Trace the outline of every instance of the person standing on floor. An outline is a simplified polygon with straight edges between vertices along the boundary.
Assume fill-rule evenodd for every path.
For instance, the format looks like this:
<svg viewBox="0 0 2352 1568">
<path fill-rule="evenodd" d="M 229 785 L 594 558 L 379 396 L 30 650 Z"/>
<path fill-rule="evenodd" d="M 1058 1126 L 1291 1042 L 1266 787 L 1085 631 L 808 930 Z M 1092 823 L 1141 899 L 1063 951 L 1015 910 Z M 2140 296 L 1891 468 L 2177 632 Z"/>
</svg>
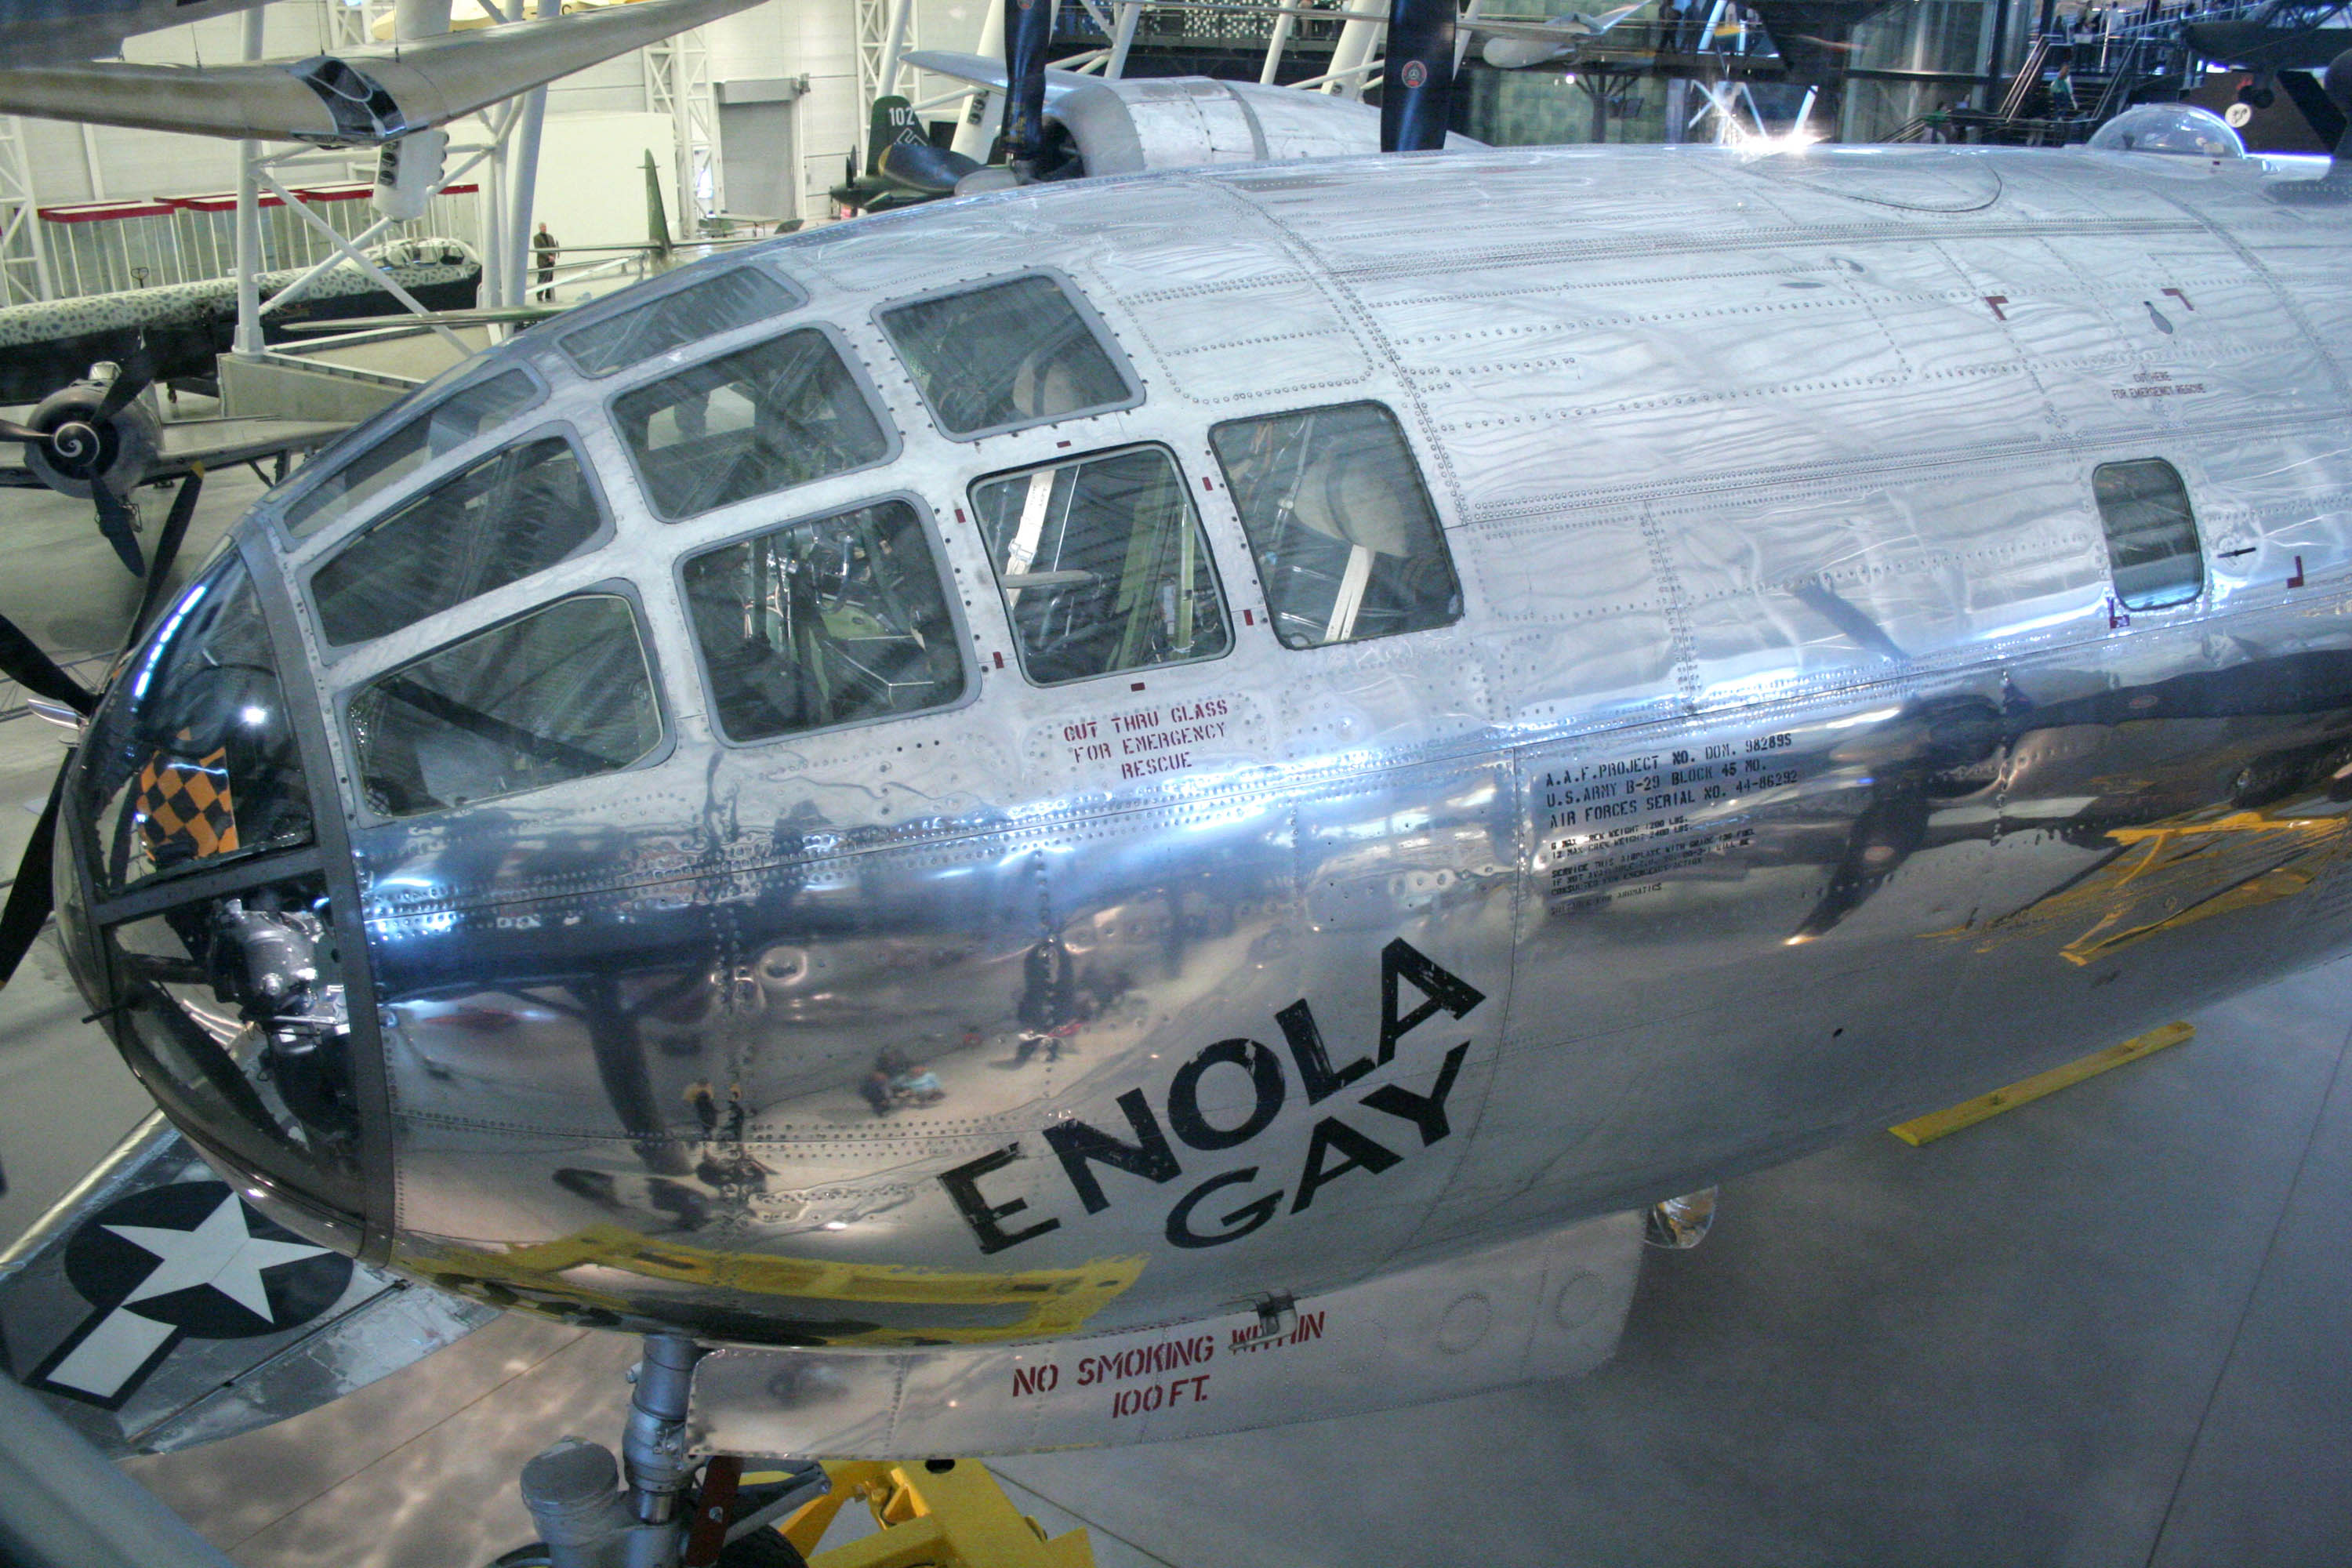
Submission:
<svg viewBox="0 0 2352 1568">
<path fill-rule="evenodd" d="M 541 301 L 552 301 L 554 295 L 552 286 L 555 266 L 560 254 L 559 243 L 550 231 L 545 221 L 539 224 L 531 241 L 539 298 Z"/>
</svg>

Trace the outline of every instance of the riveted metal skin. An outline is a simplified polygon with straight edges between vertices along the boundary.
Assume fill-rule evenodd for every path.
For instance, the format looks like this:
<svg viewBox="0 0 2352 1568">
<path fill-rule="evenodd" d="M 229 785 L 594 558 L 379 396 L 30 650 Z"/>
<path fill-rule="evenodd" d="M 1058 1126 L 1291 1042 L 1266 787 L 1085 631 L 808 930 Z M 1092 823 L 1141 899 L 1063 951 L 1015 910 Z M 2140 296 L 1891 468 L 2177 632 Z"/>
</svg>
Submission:
<svg viewBox="0 0 2352 1568">
<path fill-rule="evenodd" d="M 288 694 L 325 714 L 314 793 L 345 815 L 384 1085 L 368 1130 L 389 1155 L 365 1218 L 398 1268 L 501 1304 L 739 1345 L 860 1347 L 1047 1339 L 1245 1310 L 1667 1198 L 2034 1071 L 2341 949 L 2352 914 L 2344 816 L 2352 761 L 2352 467 L 2346 208 L 2270 200 L 2262 163 L 1947 150 L 1601 148 L 1351 160 L 1040 186 L 834 226 L 704 265 L 774 268 L 805 296 L 792 311 L 586 382 L 538 329 L 488 357 L 530 363 L 551 389 L 526 422 L 567 421 L 616 516 L 606 543 L 330 660 L 307 599 L 286 593 Z M 964 695 L 929 712 L 741 745 L 718 736 L 676 569 L 696 549 L 894 496 L 919 501 L 953 583 Z M 623 584 L 660 680 L 663 743 L 627 770 L 402 821 L 373 815 L 354 789 L 348 695 L 386 669 L 565 594 Z M 1171 452 L 1206 532 L 1233 636 L 1226 654 L 1045 688 L 1027 682 L 970 499 L 986 476 L 1143 444 Z M 1312 649 L 1282 647 L 1208 432 L 1221 421 L 1369 400 L 1393 411 L 1438 513 L 1464 594 L 1460 618 L 1438 629 Z M 648 508 L 608 410 L 614 398 L 683 366 L 812 323 L 831 331 L 897 436 L 891 461 L 666 523 Z M 941 434 L 875 319 L 889 302 L 1039 268 L 1068 279 L 1144 394 L 1136 405 L 966 441 Z M 2177 606 L 2126 612 L 2111 573 L 2093 469 L 2155 457 L 2177 469 L 2195 507 L 2202 587 Z M 296 584 L 356 530 L 482 451 L 462 446 L 300 542 L 273 521 L 300 478 L 243 525 L 257 568 Z M 1066 1013 L 1044 1030 L 1022 1003 L 1056 941 L 1071 970 Z M 936 1086 L 878 1109 L 865 1091 L 884 1051 Z"/>
</svg>

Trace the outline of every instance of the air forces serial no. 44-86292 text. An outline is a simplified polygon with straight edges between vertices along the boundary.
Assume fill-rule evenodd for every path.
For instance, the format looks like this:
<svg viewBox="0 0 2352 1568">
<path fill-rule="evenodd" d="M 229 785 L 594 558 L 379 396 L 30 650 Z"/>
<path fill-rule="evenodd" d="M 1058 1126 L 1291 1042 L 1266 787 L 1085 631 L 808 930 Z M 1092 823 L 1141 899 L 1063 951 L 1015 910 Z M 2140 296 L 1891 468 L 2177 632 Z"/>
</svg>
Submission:
<svg viewBox="0 0 2352 1568">
<path fill-rule="evenodd" d="M 64 779 L 57 818 L 62 937 L 91 1004 L 183 1133 L 241 1188 L 107 1234 L 244 1259 L 248 1335 L 297 1335 L 407 1275 L 414 1340 L 457 1332 L 487 1303 L 696 1342 L 694 1443 L 733 1451 L 921 1455 L 1166 1436 L 1409 1400 L 1591 1365 L 1612 1342 L 1648 1205 L 2012 1079 L 2337 950 L 2352 933 L 2352 301 L 2336 184 L 2260 161 L 2102 153 L 1601 148 L 1370 158 L 1035 185 L 801 235 L 683 270 L 517 337 L 356 432 L 264 501 L 126 659 Z M 147 1318 L 92 1242 L 11 1342 L 46 1392 L 167 1441 L 252 1417 L 156 1392 L 205 1324 Z"/>
</svg>

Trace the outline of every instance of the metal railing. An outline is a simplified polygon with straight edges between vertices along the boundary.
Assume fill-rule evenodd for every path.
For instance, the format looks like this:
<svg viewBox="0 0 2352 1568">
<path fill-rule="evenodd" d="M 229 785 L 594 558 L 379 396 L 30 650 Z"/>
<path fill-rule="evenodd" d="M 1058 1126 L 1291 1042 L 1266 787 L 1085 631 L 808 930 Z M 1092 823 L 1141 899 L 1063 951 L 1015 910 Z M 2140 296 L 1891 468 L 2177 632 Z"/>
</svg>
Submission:
<svg viewBox="0 0 2352 1568">
<path fill-rule="evenodd" d="M 63 298 L 171 285 L 234 275 L 236 267 L 235 196 L 226 193 L 45 206 L 38 209 L 55 295 Z M 261 214 L 262 270 L 307 268 L 333 254 L 331 241 L 274 195 L 265 198 Z M 446 237 L 480 245 L 481 195 L 475 185 L 462 185 L 434 198 L 423 217 L 402 227 L 401 234 Z M 364 183 L 297 188 L 301 203 L 346 237 L 358 233 L 375 217 Z"/>
</svg>

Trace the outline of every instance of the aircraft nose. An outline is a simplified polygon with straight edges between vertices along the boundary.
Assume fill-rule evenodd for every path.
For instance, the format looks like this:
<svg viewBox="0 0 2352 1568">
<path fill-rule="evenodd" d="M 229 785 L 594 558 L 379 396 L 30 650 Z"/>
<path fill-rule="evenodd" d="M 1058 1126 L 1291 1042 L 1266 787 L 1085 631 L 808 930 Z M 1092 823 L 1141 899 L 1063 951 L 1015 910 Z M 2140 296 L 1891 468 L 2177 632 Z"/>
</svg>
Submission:
<svg viewBox="0 0 2352 1568">
<path fill-rule="evenodd" d="M 361 945 L 339 939 L 340 905 L 317 837 L 312 788 L 257 584 L 233 552 L 202 573 L 165 610 L 123 666 L 93 718 L 63 786 L 57 871 L 60 928 L 76 981 L 136 1072 L 178 1127 L 282 1222 L 346 1251 L 356 1248 L 363 1212 L 362 1129 L 346 963 L 359 961 Z"/>
</svg>

